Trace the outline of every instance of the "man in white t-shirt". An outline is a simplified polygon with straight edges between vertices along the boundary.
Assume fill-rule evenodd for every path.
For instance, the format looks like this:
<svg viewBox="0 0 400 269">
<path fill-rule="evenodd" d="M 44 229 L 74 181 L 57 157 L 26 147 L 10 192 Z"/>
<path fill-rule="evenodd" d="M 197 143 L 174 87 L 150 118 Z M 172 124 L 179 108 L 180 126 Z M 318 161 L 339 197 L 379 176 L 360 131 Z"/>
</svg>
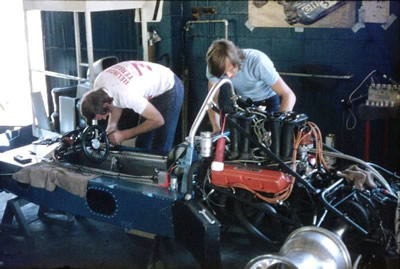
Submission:
<svg viewBox="0 0 400 269">
<path fill-rule="evenodd" d="M 136 147 L 153 150 L 163 153 L 167 153 L 171 150 L 183 100 L 184 91 L 181 80 L 168 68 L 162 65 L 154 63 L 141 61 L 125 61 L 112 66 L 101 72 L 96 79 L 94 85 L 94 89 L 83 96 L 81 103 L 81 112 L 88 122 L 95 120 L 104 120 L 108 118 L 108 123 L 106 131 L 111 143 L 118 145 L 123 141 L 137 136 Z M 124 108 L 131 109 L 135 112 L 141 115 L 141 120 L 138 126 L 123 130 L 117 130 L 118 122 Z"/>
<path fill-rule="evenodd" d="M 290 88 L 280 76 L 276 70 L 273 63 L 268 56 L 259 50 L 251 49 L 239 49 L 232 41 L 221 39 L 213 42 L 209 48 L 206 56 L 207 64 L 207 68 L 206 75 L 209 81 L 209 90 L 220 78 L 226 78 L 230 79 L 237 94 L 246 100 L 249 99 L 257 106 L 261 105 L 266 106 L 268 112 L 283 111 L 292 111 L 296 101 L 296 96 Z M 218 116 L 213 110 L 209 110 L 208 113 L 213 129 L 213 133 L 220 133 L 220 126 L 218 120 Z M 214 101 L 218 104 L 219 94 L 216 94 Z"/>
</svg>

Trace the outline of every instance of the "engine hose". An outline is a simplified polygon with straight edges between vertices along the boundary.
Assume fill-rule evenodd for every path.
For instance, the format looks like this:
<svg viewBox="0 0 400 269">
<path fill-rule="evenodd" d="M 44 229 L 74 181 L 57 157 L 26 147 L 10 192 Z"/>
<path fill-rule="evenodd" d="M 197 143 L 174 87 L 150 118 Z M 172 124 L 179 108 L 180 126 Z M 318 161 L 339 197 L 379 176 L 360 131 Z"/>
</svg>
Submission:
<svg viewBox="0 0 400 269">
<path fill-rule="evenodd" d="M 397 194 L 394 192 L 384 177 L 375 169 L 369 164 L 366 162 L 362 161 L 362 160 L 352 156 L 341 153 L 339 153 L 323 151 L 322 153 L 325 155 L 331 156 L 333 157 L 340 158 L 352 161 L 360 164 L 372 171 L 376 179 L 395 197 L 398 198 Z M 315 150 L 311 149 L 308 151 L 315 153 Z"/>
<path fill-rule="evenodd" d="M 390 171 L 384 168 L 379 165 L 374 163 L 369 162 L 366 164 L 368 164 L 373 167 L 385 173 L 389 176 L 393 177 L 398 180 L 400 180 L 400 176 L 395 172 Z M 343 154 L 342 152 L 332 147 L 325 144 L 323 144 L 324 149 L 326 149 L 332 152 L 338 153 L 339 154 Z"/>
<path fill-rule="evenodd" d="M 228 210 L 228 196 L 224 194 L 220 193 L 220 198 L 218 199 L 218 203 L 219 207 L 218 208 L 219 212 L 221 212 L 222 216 L 231 223 L 234 223 L 236 219 L 235 220 L 234 216 L 231 211 Z"/>
<path fill-rule="evenodd" d="M 373 167 L 378 169 L 382 171 L 388 175 L 393 177 L 397 179 L 398 180 L 400 180 L 400 176 L 398 175 L 396 174 L 398 173 L 392 172 L 376 164 L 372 163 L 367 163 Z"/>
<path fill-rule="evenodd" d="M 237 159 L 239 156 L 239 142 L 240 144 L 239 136 L 239 132 L 234 128 L 230 128 L 231 134 L 230 132 L 231 142 L 231 150 L 230 154 L 228 158 L 231 159 Z M 235 114 L 234 117 L 232 119 L 236 124 L 237 122 L 237 117 Z"/>
<path fill-rule="evenodd" d="M 277 119 L 270 119 L 272 120 L 268 122 L 270 131 L 271 131 L 272 142 L 270 147 L 272 152 L 276 155 L 279 156 L 280 156 L 280 141 L 281 131 L 282 127 L 280 121 Z"/>
<path fill-rule="evenodd" d="M 247 160 L 251 158 L 250 149 L 250 142 L 248 138 L 242 136 L 240 142 L 240 159 L 242 159 Z M 238 123 L 242 126 L 247 133 L 250 133 L 251 128 L 252 120 L 255 116 L 253 115 L 249 116 L 245 115 L 241 115 L 238 119 Z"/>
<path fill-rule="evenodd" d="M 290 158 L 291 154 L 292 151 L 293 153 L 293 137 L 295 124 L 291 121 L 285 120 L 283 125 L 282 127 L 281 142 L 280 140 L 281 145 L 280 146 L 281 149 L 280 156 L 283 160 L 284 159 Z"/>
<path fill-rule="evenodd" d="M 400 199 L 398 199 L 397 204 L 395 216 L 395 233 L 397 245 L 397 253 L 400 254 Z M 398 191 L 398 196 L 400 196 L 400 191 Z"/>
<path fill-rule="evenodd" d="M 323 148 L 327 149 L 327 150 L 341 154 L 343 154 L 343 153 L 336 149 L 332 147 L 327 145 L 327 144 L 324 143 L 323 146 Z"/>
<path fill-rule="evenodd" d="M 243 210 L 242 205 L 239 201 L 235 201 L 234 206 L 234 211 L 235 215 L 242 226 L 248 233 L 257 239 L 262 239 L 260 240 L 269 244 L 276 244 L 279 242 L 274 241 L 269 238 L 264 234 L 255 226 L 249 221 L 245 215 Z M 265 203 L 263 203 L 264 207 L 271 211 L 271 213 L 276 213 L 276 211 L 269 205 Z"/>
<path fill-rule="evenodd" d="M 353 264 L 352 269 L 358 269 L 358 268 L 360 264 L 361 258 L 362 260 L 362 256 L 361 254 L 359 255 L 358 256 Z"/>
</svg>

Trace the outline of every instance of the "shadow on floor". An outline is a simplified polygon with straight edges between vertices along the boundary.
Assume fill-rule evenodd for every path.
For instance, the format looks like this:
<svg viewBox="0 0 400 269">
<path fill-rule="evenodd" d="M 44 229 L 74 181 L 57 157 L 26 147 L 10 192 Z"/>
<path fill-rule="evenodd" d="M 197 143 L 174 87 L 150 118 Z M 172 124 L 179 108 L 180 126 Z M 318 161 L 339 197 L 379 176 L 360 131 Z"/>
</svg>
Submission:
<svg viewBox="0 0 400 269">
<path fill-rule="evenodd" d="M 0 232 L 0 268 L 132 268 L 164 269 L 173 268 L 200 268 L 187 250 L 182 246 L 171 240 L 167 246 L 168 250 L 165 258 L 153 258 L 154 239 L 139 236 L 128 233 L 121 227 L 91 219 L 74 217 L 69 221 L 65 216 L 60 215 L 55 222 L 38 216 L 39 207 L 31 203 L 22 207 L 25 218 L 29 224 L 29 229 L 31 233 L 31 240 L 26 240 L 23 236 L 11 234 L 5 230 Z M 242 269 L 252 257 L 266 253 L 254 248 L 244 237 L 237 234 L 222 234 L 221 239 L 221 257 L 223 269 Z M 7 201 L 16 196 L 1 191 L 0 196 L 0 220 L 3 216 Z"/>
</svg>

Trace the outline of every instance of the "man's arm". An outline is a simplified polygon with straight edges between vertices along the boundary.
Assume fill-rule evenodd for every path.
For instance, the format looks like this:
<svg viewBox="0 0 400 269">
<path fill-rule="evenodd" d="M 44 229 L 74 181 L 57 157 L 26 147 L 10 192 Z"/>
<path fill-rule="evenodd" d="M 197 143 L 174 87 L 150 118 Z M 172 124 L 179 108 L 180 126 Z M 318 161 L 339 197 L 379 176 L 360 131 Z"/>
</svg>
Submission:
<svg viewBox="0 0 400 269">
<path fill-rule="evenodd" d="M 164 119 L 160 112 L 150 103 L 148 103 L 145 109 L 140 115 L 146 119 L 143 123 L 135 127 L 121 131 L 117 130 L 109 134 L 109 138 L 111 143 L 115 144 L 119 144 L 123 141 L 141 134 L 151 131 L 164 125 L 165 123 Z"/>
<path fill-rule="evenodd" d="M 208 110 L 208 114 L 212 127 L 212 133 L 215 134 L 220 133 L 221 131 L 219 121 L 220 123 L 220 118 L 219 116 L 214 110 L 210 109 Z M 217 92 L 214 97 L 213 101 L 217 104 L 218 104 L 219 92 Z M 213 82 L 209 81 L 208 84 L 208 90 L 210 90 L 214 84 Z"/>
<path fill-rule="evenodd" d="M 122 108 L 112 106 L 112 111 L 109 117 L 108 118 L 108 122 L 106 132 L 109 133 L 113 131 L 117 130 L 118 123 L 122 113 Z"/>
<path fill-rule="evenodd" d="M 291 111 L 293 108 L 296 102 L 296 97 L 292 90 L 291 89 L 285 82 L 282 78 L 279 78 L 277 82 L 270 87 L 282 98 L 281 102 L 280 111 Z"/>
</svg>

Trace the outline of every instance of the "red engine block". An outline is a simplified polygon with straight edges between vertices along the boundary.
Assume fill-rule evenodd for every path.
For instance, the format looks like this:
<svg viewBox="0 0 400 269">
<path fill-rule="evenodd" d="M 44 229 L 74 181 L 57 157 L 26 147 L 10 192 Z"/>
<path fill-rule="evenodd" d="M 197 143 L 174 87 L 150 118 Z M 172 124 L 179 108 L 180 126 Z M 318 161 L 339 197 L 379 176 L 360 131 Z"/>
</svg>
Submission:
<svg viewBox="0 0 400 269">
<path fill-rule="evenodd" d="M 285 173 L 273 170 L 269 170 L 246 166 L 237 166 L 229 165 L 225 164 L 223 171 L 211 171 L 211 183 L 220 186 L 231 187 L 237 184 L 246 185 L 250 190 L 272 193 L 279 193 L 285 190 L 288 186 L 290 182 L 289 177 Z"/>
</svg>

